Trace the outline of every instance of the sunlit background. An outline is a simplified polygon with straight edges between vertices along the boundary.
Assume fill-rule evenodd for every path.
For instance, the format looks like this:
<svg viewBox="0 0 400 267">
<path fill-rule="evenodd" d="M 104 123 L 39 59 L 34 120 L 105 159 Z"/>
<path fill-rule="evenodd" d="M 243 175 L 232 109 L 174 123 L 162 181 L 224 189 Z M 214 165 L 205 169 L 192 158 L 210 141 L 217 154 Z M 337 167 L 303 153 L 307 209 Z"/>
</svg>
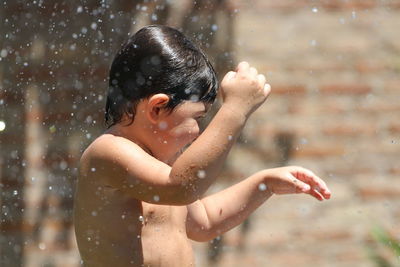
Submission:
<svg viewBox="0 0 400 267">
<path fill-rule="evenodd" d="M 104 129 L 103 121 L 108 69 L 116 51 L 129 34 L 148 24 L 166 24 L 178 28 L 199 44 L 212 60 L 220 77 L 245 59 L 266 75 L 273 91 L 267 101 L 250 119 L 238 143 L 233 149 L 218 182 L 210 189 L 210 193 L 226 187 L 264 168 L 288 165 L 299 165 L 312 169 L 327 182 L 333 194 L 332 199 L 321 203 L 306 195 L 273 196 L 242 225 L 209 243 L 194 243 L 197 266 L 400 266 L 400 0 L 394 0 L 213 0 L 118 0 L 76 0 L 64 1 L 42 0 L 0 0 L 0 201 L 1 209 L 0 266 L 80 266 L 80 260 L 75 241 L 71 214 L 79 158 L 82 152 Z M 216 102 L 213 112 L 219 107 Z"/>
</svg>

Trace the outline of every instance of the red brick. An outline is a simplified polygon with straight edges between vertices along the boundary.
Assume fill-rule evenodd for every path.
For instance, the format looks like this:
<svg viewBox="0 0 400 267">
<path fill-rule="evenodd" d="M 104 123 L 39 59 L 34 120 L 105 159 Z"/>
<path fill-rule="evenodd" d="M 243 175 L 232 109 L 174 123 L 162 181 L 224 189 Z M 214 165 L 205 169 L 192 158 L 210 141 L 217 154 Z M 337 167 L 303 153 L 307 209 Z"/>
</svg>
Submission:
<svg viewBox="0 0 400 267">
<path fill-rule="evenodd" d="M 0 92 L 0 99 L 4 101 L 7 105 L 12 104 L 16 104 L 20 105 L 24 98 L 25 98 L 24 93 L 22 90 L 11 88 L 6 91 L 2 89 Z"/>
<path fill-rule="evenodd" d="M 341 94 L 358 95 L 362 95 L 371 92 L 371 87 L 367 85 L 357 84 L 333 84 L 329 85 L 322 85 L 320 88 L 320 92 L 324 94 Z"/>
<path fill-rule="evenodd" d="M 43 120 L 47 126 L 48 125 L 49 125 L 71 120 L 71 119 L 75 118 L 79 120 L 85 120 L 88 116 L 92 116 L 93 120 L 97 120 L 97 122 L 101 122 L 98 120 L 103 120 L 104 116 L 104 111 L 102 110 L 87 110 L 76 112 L 74 112 L 74 116 L 71 115 L 72 109 L 71 112 L 67 111 L 56 111 L 52 112 L 49 114 L 44 114 L 43 116 Z"/>
<path fill-rule="evenodd" d="M 390 173 L 388 174 L 395 175 L 400 175 L 400 167 L 391 167 L 388 172 Z"/>
<path fill-rule="evenodd" d="M 370 62 L 372 61 L 359 61 L 354 66 L 357 71 L 363 74 L 373 73 L 380 72 L 387 70 L 388 66 L 387 68 L 386 64 L 380 61 Z"/>
<path fill-rule="evenodd" d="M 305 95 L 307 92 L 307 90 L 305 86 L 303 85 L 271 85 L 272 90 L 271 91 L 272 94 L 280 95 L 291 96 L 295 95 L 296 96 L 301 95 Z"/>
<path fill-rule="evenodd" d="M 360 112 L 367 114 L 368 113 L 372 113 L 376 114 L 380 113 L 382 114 L 383 112 L 388 113 L 399 112 L 400 110 L 400 102 L 398 103 L 389 103 L 388 101 L 384 102 L 383 101 L 379 103 L 375 103 L 372 105 L 357 105 L 355 109 L 355 111 Z"/>
<path fill-rule="evenodd" d="M 296 158 L 308 157 L 315 158 L 321 158 L 333 156 L 340 156 L 344 154 L 345 153 L 345 149 L 343 146 L 339 145 L 326 145 L 314 146 L 309 145 L 293 150 L 293 157 Z"/>
<path fill-rule="evenodd" d="M 385 82 L 384 89 L 385 93 L 394 94 L 396 94 L 397 95 L 400 90 L 400 80 L 396 79 L 392 80 L 389 80 Z"/>
<path fill-rule="evenodd" d="M 400 198 L 400 189 L 398 189 L 391 187 L 381 187 L 369 185 L 370 186 L 360 187 L 358 188 L 358 192 L 357 192 L 360 197 L 365 200 L 380 199 L 396 198 Z"/>
<path fill-rule="evenodd" d="M 335 10 L 340 9 L 352 9 L 350 10 L 359 9 L 369 9 L 373 8 L 377 6 L 377 0 L 351 0 L 347 1 L 339 0 L 323 0 L 322 2 L 322 6 L 327 9 L 331 9 Z"/>
<path fill-rule="evenodd" d="M 389 132 L 393 134 L 399 134 L 400 132 L 400 123 L 391 123 L 388 128 Z"/>
<path fill-rule="evenodd" d="M 348 231 L 343 229 L 329 229 L 329 232 L 328 230 L 324 231 L 316 231 L 310 232 L 306 235 L 309 235 L 312 239 L 323 240 L 339 241 L 340 240 L 347 240 L 352 238 L 352 234 Z"/>
<path fill-rule="evenodd" d="M 363 261 L 365 258 L 365 254 L 361 251 L 357 249 L 351 248 L 346 248 L 346 250 L 344 251 L 338 252 L 335 256 L 335 258 L 339 261 L 347 262 L 351 261 L 358 262 Z"/>
<path fill-rule="evenodd" d="M 358 125 L 350 124 L 352 125 L 339 124 L 335 124 L 337 125 L 330 125 L 323 128 L 322 129 L 322 133 L 329 136 L 344 136 L 353 137 L 363 135 L 375 135 L 377 131 L 377 130 L 375 126 L 370 124 Z"/>
</svg>

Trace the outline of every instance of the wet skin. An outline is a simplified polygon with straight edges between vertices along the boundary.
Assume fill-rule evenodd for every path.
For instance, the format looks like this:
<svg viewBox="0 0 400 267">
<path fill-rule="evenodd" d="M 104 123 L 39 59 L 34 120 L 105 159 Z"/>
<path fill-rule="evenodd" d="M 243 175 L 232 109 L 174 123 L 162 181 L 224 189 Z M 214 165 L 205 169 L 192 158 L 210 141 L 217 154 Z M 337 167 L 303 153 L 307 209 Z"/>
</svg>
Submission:
<svg viewBox="0 0 400 267">
<path fill-rule="evenodd" d="M 257 208 L 274 194 L 284 194 L 303 193 L 308 194 L 319 200 L 330 199 L 330 191 L 324 182 L 309 170 L 295 166 L 262 170 L 223 191 L 204 197 L 205 192 L 215 180 L 222 167 L 228 153 L 244 126 L 247 119 L 267 98 L 271 87 L 265 87 L 265 77 L 258 74 L 256 69 L 250 67 L 248 63 L 242 61 L 235 72 L 229 72 L 221 83 L 223 104 L 203 133 L 199 134 L 198 119 L 206 113 L 208 107 L 203 103 L 185 102 L 171 113 L 162 110 L 169 99 L 167 95 L 157 94 L 138 103 L 134 122 L 130 125 L 125 124 L 127 118 L 112 127 L 90 144 L 81 156 L 74 211 L 75 230 L 79 250 L 85 266 L 193 266 L 194 260 L 190 239 L 197 241 L 208 241 L 240 224 Z"/>
</svg>

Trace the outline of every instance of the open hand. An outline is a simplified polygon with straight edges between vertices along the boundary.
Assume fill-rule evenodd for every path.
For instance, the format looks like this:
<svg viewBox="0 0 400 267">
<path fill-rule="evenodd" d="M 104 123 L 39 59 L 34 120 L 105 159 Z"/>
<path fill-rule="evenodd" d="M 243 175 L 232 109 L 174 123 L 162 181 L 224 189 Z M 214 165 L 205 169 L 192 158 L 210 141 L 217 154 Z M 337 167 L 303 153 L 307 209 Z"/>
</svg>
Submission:
<svg viewBox="0 0 400 267">
<path fill-rule="evenodd" d="M 265 170 L 266 174 L 267 187 L 272 193 L 279 194 L 304 193 L 309 194 L 314 197 L 321 201 L 325 199 L 329 199 L 331 197 L 331 193 L 328 188 L 325 182 L 311 171 L 307 169 L 301 167 L 295 166 L 287 166 L 289 167 L 284 167 Z"/>
</svg>

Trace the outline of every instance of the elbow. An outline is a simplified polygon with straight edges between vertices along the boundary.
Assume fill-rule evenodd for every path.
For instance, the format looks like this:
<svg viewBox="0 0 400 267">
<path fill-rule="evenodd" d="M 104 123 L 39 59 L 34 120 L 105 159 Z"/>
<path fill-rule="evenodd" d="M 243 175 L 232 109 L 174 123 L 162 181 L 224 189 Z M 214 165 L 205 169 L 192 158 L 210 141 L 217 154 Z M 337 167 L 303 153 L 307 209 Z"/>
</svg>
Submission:
<svg viewBox="0 0 400 267">
<path fill-rule="evenodd" d="M 193 203 L 201 198 L 203 192 L 200 192 L 195 185 L 190 185 L 179 183 L 170 183 L 168 194 L 167 198 L 171 200 L 172 203 L 169 204 L 173 205 L 182 206 L 189 205 Z"/>
<path fill-rule="evenodd" d="M 194 241 L 199 242 L 208 242 L 212 240 L 218 236 L 216 235 L 211 233 L 211 231 L 207 230 L 204 229 L 204 230 L 197 231 L 188 233 L 188 238 Z"/>
<path fill-rule="evenodd" d="M 222 234 L 222 232 L 214 227 L 213 226 L 213 225 L 208 222 L 208 223 L 201 225 L 196 226 L 198 227 L 193 227 L 187 233 L 188 238 L 189 238 L 194 241 L 201 242 L 207 242 L 212 240 L 216 238 L 220 235 Z"/>
</svg>

